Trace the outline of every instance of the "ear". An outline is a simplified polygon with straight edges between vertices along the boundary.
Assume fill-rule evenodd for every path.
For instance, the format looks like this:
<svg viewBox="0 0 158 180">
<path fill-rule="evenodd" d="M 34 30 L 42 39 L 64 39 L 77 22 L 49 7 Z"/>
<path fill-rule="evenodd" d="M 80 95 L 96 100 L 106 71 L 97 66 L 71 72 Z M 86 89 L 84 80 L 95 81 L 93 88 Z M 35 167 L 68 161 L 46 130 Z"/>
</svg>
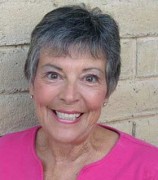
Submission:
<svg viewBox="0 0 158 180">
<path fill-rule="evenodd" d="M 109 99 L 107 98 L 109 97 L 105 97 L 103 104 L 103 106 L 106 106 L 107 104 Z"/>
<path fill-rule="evenodd" d="M 30 83 L 29 86 L 29 93 L 32 97 L 34 94 L 34 87 L 32 83 Z"/>
</svg>

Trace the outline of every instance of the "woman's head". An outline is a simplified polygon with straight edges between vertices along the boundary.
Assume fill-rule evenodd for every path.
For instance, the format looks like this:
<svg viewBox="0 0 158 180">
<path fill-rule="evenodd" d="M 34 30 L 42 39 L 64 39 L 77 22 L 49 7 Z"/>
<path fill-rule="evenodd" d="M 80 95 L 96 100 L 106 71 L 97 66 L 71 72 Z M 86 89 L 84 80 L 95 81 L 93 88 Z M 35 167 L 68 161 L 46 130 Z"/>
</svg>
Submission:
<svg viewBox="0 0 158 180">
<path fill-rule="evenodd" d="M 35 78 L 40 54 L 44 50 L 51 50 L 52 54 L 53 55 L 58 57 L 63 56 L 71 56 L 71 51 L 76 51 L 82 54 L 89 54 L 96 59 L 103 58 L 106 62 L 105 72 L 106 76 L 107 86 L 107 96 L 109 96 L 114 90 L 117 84 L 119 78 L 120 70 L 120 43 L 119 32 L 118 27 L 115 21 L 108 15 L 103 13 L 98 9 L 87 10 L 85 6 L 65 6 L 54 10 L 45 15 L 41 22 L 36 26 L 32 33 L 31 40 L 30 48 L 28 54 L 25 66 L 25 74 L 28 80 L 33 83 Z"/>
</svg>

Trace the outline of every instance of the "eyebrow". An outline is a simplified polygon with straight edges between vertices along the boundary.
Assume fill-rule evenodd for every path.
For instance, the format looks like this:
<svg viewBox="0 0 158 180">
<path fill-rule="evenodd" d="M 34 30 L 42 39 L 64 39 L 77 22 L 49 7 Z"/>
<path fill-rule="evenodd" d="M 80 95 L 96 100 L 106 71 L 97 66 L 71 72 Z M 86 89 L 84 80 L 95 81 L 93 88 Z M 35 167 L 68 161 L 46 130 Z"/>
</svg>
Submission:
<svg viewBox="0 0 158 180">
<path fill-rule="evenodd" d="M 46 64 L 41 67 L 43 68 L 52 68 L 56 69 L 60 71 L 64 71 L 63 70 L 62 68 L 52 64 Z M 93 70 L 96 70 L 102 73 L 103 75 L 104 73 L 101 69 L 94 67 L 88 67 L 90 68 L 86 68 L 82 71 L 85 72 Z"/>
<path fill-rule="evenodd" d="M 104 73 L 101 69 L 94 67 L 89 67 L 91 68 L 86 68 L 82 71 L 86 72 L 92 70 L 96 70 L 102 73 L 103 75 Z"/>
<path fill-rule="evenodd" d="M 51 64 L 46 64 L 42 66 L 42 70 L 44 68 L 52 68 L 56 69 L 60 71 L 63 71 L 63 69 L 55 65 Z"/>
</svg>

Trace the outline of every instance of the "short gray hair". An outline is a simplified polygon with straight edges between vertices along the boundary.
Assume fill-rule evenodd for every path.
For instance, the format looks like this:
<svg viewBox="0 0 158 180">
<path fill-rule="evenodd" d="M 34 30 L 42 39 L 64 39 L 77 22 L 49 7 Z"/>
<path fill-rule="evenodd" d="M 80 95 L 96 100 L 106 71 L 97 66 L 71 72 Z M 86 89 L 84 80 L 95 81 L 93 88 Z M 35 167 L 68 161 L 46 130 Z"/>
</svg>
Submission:
<svg viewBox="0 0 158 180">
<path fill-rule="evenodd" d="M 120 61 L 120 44 L 119 29 L 117 24 L 113 18 L 110 15 L 102 13 L 102 12 L 99 8 L 89 9 L 84 5 L 81 6 L 77 5 L 71 6 L 66 6 L 58 8 L 46 14 L 33 31 L 31 37 L 31 41 L 29 50 L 25 65 L 24 72 L 27 79 L 33 84 L 35 78 L 41 50 L 44 49 L 51 48 L 56 56 L 66 55 L 70 55 L 70 48 L 74 47 L 81 53 L 86 51 L 96 58 L 104 57 L 106 64 L 105 71 L 106 75 L 107 87 L 107 97 L 113 92 L 117 85 L 120 73 L 121 62 Z"/>
</svg>

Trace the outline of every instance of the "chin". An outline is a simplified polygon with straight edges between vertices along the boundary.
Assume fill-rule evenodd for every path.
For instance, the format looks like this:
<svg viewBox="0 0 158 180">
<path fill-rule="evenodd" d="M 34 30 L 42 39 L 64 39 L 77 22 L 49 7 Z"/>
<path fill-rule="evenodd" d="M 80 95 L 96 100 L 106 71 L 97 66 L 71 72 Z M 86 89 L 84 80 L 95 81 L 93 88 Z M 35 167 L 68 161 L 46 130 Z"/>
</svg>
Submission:
<svg viewBox="0 0 158 180">
<path fill-rule="evenodd" d="M 77 127 L 74 127 L 74 124 L 72 124 L 68 126 L 64 124 L 63 126 L 55 126 L 57 125 L 52 126 L 52 129 L 49 125 L 49 127 L 43 127 L 43 128 L 45 132 L 49 137 L 50 140 L 60 143 L 69 144 L 77 144 L 83 141 L 87 138 L 89 134 L 87 130 L 88 129 L 84 127 L 82 128 L 81 129 L 81 125 Z"/>
</svg>

